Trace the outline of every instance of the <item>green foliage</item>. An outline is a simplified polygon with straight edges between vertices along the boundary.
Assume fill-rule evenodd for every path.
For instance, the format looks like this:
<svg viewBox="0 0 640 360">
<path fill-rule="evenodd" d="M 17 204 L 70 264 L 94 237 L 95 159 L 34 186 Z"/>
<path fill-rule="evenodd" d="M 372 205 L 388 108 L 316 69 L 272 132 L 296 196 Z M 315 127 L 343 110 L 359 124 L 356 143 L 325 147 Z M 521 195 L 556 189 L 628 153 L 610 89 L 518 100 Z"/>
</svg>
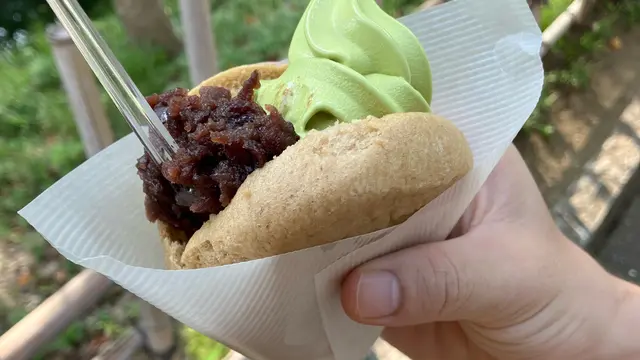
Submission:
<svg viewBox="0 0 640 360">
<path fill-rule="evenodd" d="M 13 228 L 25 226 L 16 214 L 18 210 L 58 179 L 70 171 L 85 159 L 83 147 L 79 139 L 66 96 L 61 87 L 59 75 L 42 28 L 34 28 L 30 42 L 19 49 L 5 50 L 0 55 L 0 151 L 0 230 L 0 234 L 6 233 Z M 96 26 L 143 93 L 149 94 L 163 91 L 170 87 L 187 85 L 183 60 L 170 61 L 162 51 L 152 48 L 142 48 L 129 43 L 120 22 L 113 16 L 96 21 Z M 121 137 L 130 131 L 108 96 L 103 91 L 102 98 L 117 137 Z"/>
<path fill-rule="evenodd" d="M 218 360 L 223 358 L 228 353 L 228 349 L 223 345 L 207 337 L 188 327 L 183 327 L 181 330 L 181 336 L 185 344 L 187 358 L 191 360 Z"/>
<path fill-rule="evenodd" d="M 554 126 L 546 122 L 550 114 L 551 107 L 557 98 L 558 94 L 554 92 L 550 92 L 548 87 L 544 85 L 541 95 L 540 101 L 529 118 L 525 123 L 523 127 L 523 132 L 526 134 L 530 134 L 534 132 L 540 133 L 544 136 L 551 136 L 555 131 Z"/>
<path fill-rule="evenodd" d="M 576 35 L 571 33 L 558 41 L 550 51 L 550 55 L 556 58 L 560 65 L 548 70 L 545 75 L 545 82 L 539 103 L 522 129 L 527 133 L 535 131 L 547 136 L 553 133 L 553 126 L 547 122 L 550 114 L 551 107 L 557 98 L 559 92 L 581 91 L 590 85 L 590 65 L 593 59 L 609 49 L 611 41 L 620 30 L 636 24 L 640 24 L 640 3 L 636 0 L 618 0 L 596 8 L 597 19 L 593 23 L 590 30 Z M 566 0 L 553 0 L 542 11 L 542 28 L 548 26 L 572 1 Z"/>
<path fill-rule="evenodd" d="M 414 10 L 424 2 L 424 0 L 382 0 L 382 8 L 388 13 L 394 16 L 400 16 L 408 14 Z"/>
<path fill-rule="evenodd" d="M 212 5 L 213 23 L 217 47 L 220 69 L 226 69 L 234 66 L 268 60 L 280 60 L 287 56 L 288 46 L 298 21 L 310 0 L 213 0 Z M 383 8 L 390 14 L 404 14 L 421 4 L 423 0 L 383 0 Z M 179 12 L 176 0 L 165 1 L 168 14 L 173 18 L 173 22 L 180 32 Z"/>
<path fill-rule="evenodd" d="M 116 338 L 124 333 L 126 329 L 123 325 L 114 320 L 112 316 L 107 309 L 101 309 L 96 312 L 94 322 L 90 326 L 91 330 L 98 331 L 110 338 Z"/>
<path fill-rule="evenodd" d="M 629 29 L 631 26 L 640 24 L 640 2 L 636 0 L 612 0 L 605 2 L 599 2 L 598 5 L 599 10 L 608 14 L 608 18 L 612 21 L 619 27 L 625 29 Z"/>
<path fill-rule="evenodd" d="M 66 100 L 57 85 L 57 72 L 43 36 L 20 50 L 8 50 L 3 52 L 0 64 L 0 73 L 3 80 L 0 84 L 0 185 L 0 228 L 10 228 L 15 226 L 15 211 L 48 186 L 57 178 L 70 170 L 82 160 L 82 146 L 76 138 L 75 129 Z"/>
<path fill-rule="evenodd" d="M 43 347 L 34 358 L 36 360 L 43 360 L 51 358 L 51 354 L 58 352 L 71 353 L 77 345 L 81 343 L 86 337 L 88 329 L 84 323 L 80 321 L 75 321 L 69 325 L 66 329 L 51 342 Z"/>
<path fill-rule="evenodd" d="M 68 356 L 62 358 L 76 358 L 77 352 L 77 346 L 85 342 L 93 336 L 105 336 L 109 338 L 114 339 L 122 335 L 127 328 L 127 323 L 117 319 L 112 314 L 113 308 L 107 307 L 98 309 L 89 318 L 75 321 L 73 322 L 53 340 L 40 349 L 34 359 L 40 360 L 51 359 L 55 355 L 65 354 Z M 22 307 L 17 307 L 9 309 L 0 308 L 0 313 L 4 318 L 3 323 L 8 327 L 15 325 L 28 314 L 27 310 Z M 136 317 L 138 313 L 137 307 L 138 301 L 123 304 L 125 316 L 129 319 Z M 220 358 L 211 358 L 217 360 Z"/>
<path fill-rule="evenodd" d="M 578 39 L 572 38 L 566 38 L 560 39 L 556 45 L 551 50 L 552 54 L 562 59 L 564 63 L 569 64 L 582 61 L 586 58 L 592 57 L 597 54 L 607 49 L 609 40 L 614 36 L 617 16 L 612 15 L 600 19 L 594 22 L 590 31 L 587 31 L 580 35 Z"/>
<path fill-rule="evenodd" d="M 213 12 L 213 20 L 217 43 L 218 56 L 220 60 L 220 67 L 224 69 L 239 65 L 267 60 L 277 60 L 286 57 L 288 45 L 297 23 L 305 8 L 307 0 L 279 1 L 268 1 L 236 0 L 220 4 Z"/>
<path fill-rule="evenodd" d="M 32 231 L 27 231 L 27 232 L 18 236 L 13 236 L 9 238 L 20 242 L 21 247 L 33 256 L 35 262 L 37 263 L 41 262 L 45 260 L 45 248 L 46 244 L 44 240 L 38 232 Z"/>
<path fill-rule="evenodd" d="M 0 15 L 0 29 L 4 29 L 0 34 L 0 44 L 9 45 L 13 42 L 17 33 L 30 29 L 34 24 L 38 24 L 52 22 L 54 18 L 53 13 L 45 1 L 39 0 L 2 0 Z M 78 0 L 84 10 L 93 15 L 105 12 L 108 8 L 110 4 L 110 0 Z"/>
<path fill-rule="evenodd" d="M 17 307 L 11 309 L 5 310 L 7 309 L 2 309 L 4 313 L 6 310 L 6 322 L 11 326 L 15 325 L 16 324 L 29 313 L 28 312 L 27 310 L 21 307 Z"/>
<path fill-rule="evenodd" d="M 584 89 L 589 85 L 590 77 L 589 66 L 588 61 L 584 58 L 579 58 L 573 62 L 569 63 L 567 68 L 562 68 L 555 70 L 549 71 L 545 77 L 545 82 L 547 87 L 557 88 L 580 89 Z"/>
<path fill-rule="evenodd" d="M 186 60 L 183 55 L 172 61 L 169 56 L 160 49 L 152 47 L 142 47 L 138 45 L 134 45 L 129 41 L 125 31 L 121 24 L 115 16 L 110 16 L 95 22 L 96 27 L 110 47 L 127 72 L 143 94 L 148 95 L 161 92 L 178 87 L 188 87 L 188 75 L 186 71 Z M 117 139 L 129 133 L 130 129 L 108 95 L 103 90 L 101 99 L 107 108 L 107 114 L 110 119 Z"/>
<path fill-rule="evenodd" d="M 574 0 L 549 0 L 548 4 L 541 9 L 540 18 L 540 25 L 541 29 L 545 29 L 563 12 L 564 12 L 573 1 Z"/>
</svg>

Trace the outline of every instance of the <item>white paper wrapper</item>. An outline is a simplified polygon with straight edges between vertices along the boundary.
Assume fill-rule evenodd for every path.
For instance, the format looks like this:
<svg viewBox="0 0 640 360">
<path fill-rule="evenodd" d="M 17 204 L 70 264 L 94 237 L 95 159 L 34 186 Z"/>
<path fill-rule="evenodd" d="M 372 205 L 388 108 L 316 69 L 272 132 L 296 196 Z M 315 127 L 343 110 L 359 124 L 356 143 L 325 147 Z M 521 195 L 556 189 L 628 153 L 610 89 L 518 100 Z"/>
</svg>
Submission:
<svg viewBox="0 0 640 360">
<path fill-rule="evenodd" d="M 129 135 L 89 160 L 47 190 L 19 213 L 69 260 L 99 272 L 189 326 L 228 345 L 255 360 L 319 359 L 361 360 L 382 329 L 357 324 L 346 318 L 339 301 L 339 284 L 342 277 L 355 266 L 372 258 L 424 240 L 402 235 L 412 226 L 408 224 L 325 246 L 265 259 L 216 268 L 179 271 L 164 271 L 163 255 L 155 226 L 145 219 L 141 186 L 133 164 L 143 151 L 135 136 Z M 524 0 L 458 0 L 402 19 L 421 40 L 431 62 L 434 84 L 433 111 L 455 122 L 468 138 L 474 155 L 475 166 L 470 174 L 409 220 L 433 241 L 445 238 L 534 108 L 541 90 L 543 74 L 539 53 L 541 34 Z"/>
</svg>

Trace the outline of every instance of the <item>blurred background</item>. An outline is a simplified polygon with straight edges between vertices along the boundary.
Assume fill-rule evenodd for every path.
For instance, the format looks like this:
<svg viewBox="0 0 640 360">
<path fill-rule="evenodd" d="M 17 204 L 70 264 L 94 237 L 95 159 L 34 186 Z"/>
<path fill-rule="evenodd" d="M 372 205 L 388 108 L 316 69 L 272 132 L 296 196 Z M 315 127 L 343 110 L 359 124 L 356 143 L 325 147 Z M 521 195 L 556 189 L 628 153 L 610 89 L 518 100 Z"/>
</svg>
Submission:
<svg viewBox="0 0 640 360">
<path fill-rule="evenodd" d="M 636 282 L 640 268 L 640 244 L 632 238 L 634 223 L 626 220 L 638 211 L 636 169 L 640 159 L 640 4 L 638 0 L 592 1 L 588 13 L 576 8 L 577 0 L 552 0 L 545 2 L 529 1 L 542 29 L 550 40 L 545 49 L 545 86 L 538 106 L 515 141 L 525 158 L 556 220 L 570 238 L 589 250 L 618 275 Z M 53 13 L 43 0 L 1 0 L 0 17 L 0 334 L 7 331 L 82 270 L 62 257 L 15 213 L 46 188 L 86 159 L 87 154 L 70 103 L 72 97 L 63 85 L 59 65 L 54 58 L 55 48 L 45 29 L 54 22 Z M 178 0 L 79 0 L 129 74 L 145 95 L 191 85 L 188 62 L 183 43 L 184 30 Z M 290 38 L 308 0 L 211 0 L 210 9 L 218 70 L 242 64 L 285 58 Z M 107 346 L 121 338 L 140 318 L 140 301 L 116 286 L 111 286 L 88 311 L 79 315 L 53 339 L 39 347 L 36 359 L 97 359 Z M 177 325 L 178 347 L 175 358 L 218 360 L 228 354 L 225 347 L 183 326 Z M 106 93 L 98 86 L 98 98 L 116 140 L 130 131 Z M 381 0 L 381 6 L 390 14 L 399 17 L 423 7 L 437 6 L 439 1 L 405 0 Z M 391 359 L 391 349 L 380 347 L 378 358 Z M 561 19 L 569 19 L 566 27 L 548 28 Z M 133 357 L 148 358 L 141 350 Z"/>
</svg>

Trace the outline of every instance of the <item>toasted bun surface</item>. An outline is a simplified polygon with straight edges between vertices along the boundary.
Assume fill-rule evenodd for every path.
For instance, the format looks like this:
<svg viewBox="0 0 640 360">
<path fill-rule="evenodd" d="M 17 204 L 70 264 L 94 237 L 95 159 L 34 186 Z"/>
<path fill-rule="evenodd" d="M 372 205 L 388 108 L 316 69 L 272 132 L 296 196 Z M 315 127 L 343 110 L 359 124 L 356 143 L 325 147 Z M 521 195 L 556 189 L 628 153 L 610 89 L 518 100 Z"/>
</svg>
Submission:
<svg viewBox="0 0 640 360">
<path fill-rule="evenodd" d="M 452 185 L 472 168 L 471 153 L 461 133 L 452 123 L 439 117 L 423 113 L 400 113 L 378 118 L 370 117 L 353 124 L 338 124 L 322 131 L 310 132 L 304 139 L 286 149 L 281 155 L 250 175 L 241 186 L 228 207 L 205 223 L 203 227 L 192 236 L 182 255 L 182 265 L 187 268 L 209 267 L 277 255 L 368 233 L 401 223 Z"/>
<path fill-rule="evenodd" d="M 264 63 L 259 63 L 234 67 L 219 73 L 201 83 L 189 92 L 189 95 L 199 95 L 200 88 L 204 86 L 214 86 L 225 87 L 235 94 L 241 87 L 245 80 L 249 78 L 254 69 L 258 71 L 260 79 L 265 80 L 278 78 L 286 69 L 288 65 L 269 62 L 262 62 Z"/>
<path fill-rule="evenodd" d="M 433 114 L 421 113 L 399 113 L 377 118 L 371 117 L 352 123 L 338 124 L 321 131 L 312 131 L 303 139 L 286 149 L 282 154 L 248 176 L 229 205 L 220 213 L 210 218 L 190 239 L 186 247 L 170 240 L 182 236 L 166 224 L 158 223 L 169 269 L 178 269 L 211 267 L 272 256 L 324 244 L 390 227 L 401 223 L 452 185 L 472 169 L 472 154 L 462 133 L 449 121 Z M 260 70 L 274 65 L 256 63 L 251 70 L 234 68 L 207 81 L 207 86 L 226 84 L 235 91 L 256 67 Z M 264 73 L 277 74 L 278 70 L 272 68 Z M 235 70 L 240 77 L 230 80 Z"/>
</svg>

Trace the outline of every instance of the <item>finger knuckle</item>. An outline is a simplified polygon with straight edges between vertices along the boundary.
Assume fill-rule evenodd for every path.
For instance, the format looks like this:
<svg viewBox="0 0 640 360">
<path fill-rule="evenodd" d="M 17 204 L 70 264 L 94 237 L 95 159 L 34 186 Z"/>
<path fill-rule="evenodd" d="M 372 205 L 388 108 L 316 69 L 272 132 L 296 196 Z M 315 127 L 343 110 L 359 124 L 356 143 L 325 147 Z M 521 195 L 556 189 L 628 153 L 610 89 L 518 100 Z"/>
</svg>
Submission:
<svg viewBox="0 0 640 360">
<path fill-rule="evenodd" d="M 423 312 L 434 318 L 441 319 L 461 307 L 470 296 L 471 290 L 469 283 L 465 281 L 461 274 L 459 266 L 444 252 L 434 247 L 427 251 L 424 260 L 423 267 L 418 276 L 418 287 L 421 293 L 420 297 L 420 301 Z"/>
</svg>

